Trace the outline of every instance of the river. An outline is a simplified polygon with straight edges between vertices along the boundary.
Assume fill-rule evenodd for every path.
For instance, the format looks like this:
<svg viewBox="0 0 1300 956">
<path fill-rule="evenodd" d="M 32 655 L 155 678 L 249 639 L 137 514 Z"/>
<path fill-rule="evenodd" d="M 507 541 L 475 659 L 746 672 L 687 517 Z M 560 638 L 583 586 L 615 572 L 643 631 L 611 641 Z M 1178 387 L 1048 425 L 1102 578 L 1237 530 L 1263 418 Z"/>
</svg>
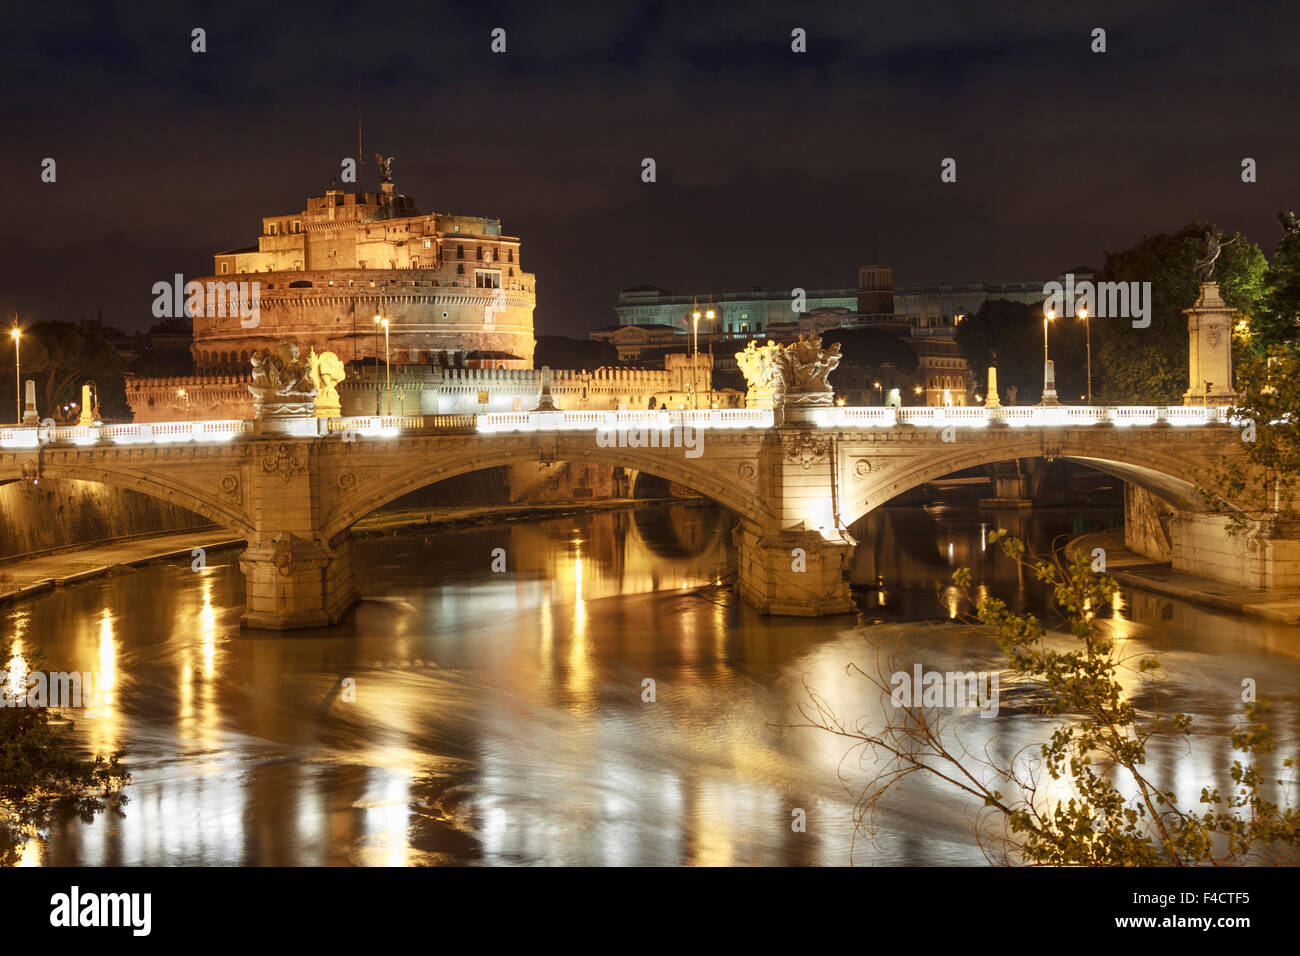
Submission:
<svg viewBox="0 0 1300 956">
<path fill-rule="evenodd" d="M 63 820 L 22 855 L 26 865 L 787 864 L 979 864 L 970 805 L 929 780 L 913 776 L 882 805 L 874 841 L 854 832 L 854 803 L 862 776 L 843 738 L 797 726 L 806 683 L 848 718 L 880 711 L 880 697 L 845 665 L 871 666 L 881 641 L 932 670 L 990 669 L 996 652 L 988 636 L 949 617 L 964 610 L 945 589 L 953 568 L 966 563 L 989 589 L 1024 607 L 1042 602 L 986 540 L 995 519 L 972 508 L 881 508 L 852 529 L 861 542 L 853 573 L 862 615 L 815 620 L 764 618 L 737 602 L 724 585 L 734 558 L 727 514 L 706 503 L 685 503 L 437 531 L 415 531 L 361 539 L 356 562 L 363 599 L 345 625 L 290 635 L 240 631 L 243 586 L 234 551 L 213 553 L 199 572 L 183 561 L 157 563 L 0 607 L 0 626 L 53 669 L 95 672 L 98 698 L 73 731 L 94 752 L 122 750 L 133 775 L 123 816 Z M 1193 798 L 1205 782 L 1225 783 L 1233 752 L 1222 737 L 1240 710 L 1241 680 L 1252 677 L 1275 706 L 1274 723 L 1286 753 L 1300 740 L 1300 628 L 1241 618 L 1126 589 L 1112 616 L 1122 642 L 1162 653 L 1162 679 L 1135 692 L 1143 705 L 1191 713 L 1202 731 L 1187 744 L 1155 746 L 1151 773 Z M 1004 756 L 1047 737 L 1046 721 L 1009 705 L 990 721 L 971 711 L 956 718 L 964 735 Z M 1114 523 L 1115 511 L 1036 510 L 1002 517 L 1042 549 L 1058 535 Z"/>
</svg>

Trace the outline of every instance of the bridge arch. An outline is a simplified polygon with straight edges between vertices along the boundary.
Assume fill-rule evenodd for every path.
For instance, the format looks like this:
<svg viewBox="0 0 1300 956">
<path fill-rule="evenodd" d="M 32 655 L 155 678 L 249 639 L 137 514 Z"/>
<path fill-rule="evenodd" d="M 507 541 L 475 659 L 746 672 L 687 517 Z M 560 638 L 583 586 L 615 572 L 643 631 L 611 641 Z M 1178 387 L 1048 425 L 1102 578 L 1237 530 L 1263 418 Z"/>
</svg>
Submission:
<svg viewBox="0 0 1300 956">
<path fill-rule="evenodd" d="M 1205 506 L 1196 490 L 1196 473 L 1218 458 L 1224 438 L 1207 439 L 1199 455 L 1189 455 L 1186 447 L 1162 447 L 1158 442 L 1137 442 L 1123 431 L 1113 431 L 1106 437 L 1082 428 L 1083 435 L 1073 435 L 1063 441 L 1049 444 L 1039 435 L 1012 436 L 992 441 L 980 437 L 936 445 L 931 452 L 893 458 L 877 457 L 849 447 L 845 457 L 868 462 L 868 478 L 854 482 L 852 477 L 842 483 L 841 521 L 846 527 L 893 498 L 926 483 L 963 470 L 1018 459 L 1074 460 L 1144 489 L 1180 511 L 1203 511 Z"/>
<path fill-rule="evenodd" d="M 448 454 L 448 447 L 430 441 L 424 449 L 412 448 L 414 454 L 396 453 L 401 462 L 391 469 L 379 468 L 380 474 L 367 481 L 358 473 L 355 486 L 345 495 L 336 495 L 325 515 L 323 537 L 330 541 L 370 513 L 411 492 L 443 480 L 487 468 L 551 461 L 588 461 L 645 472 L 679 484 L 714 501 L 743 518 L 759 522 L 766 514 L 757 493 L 736 481 L 736 465 L 751 458 L 719 459 L 708 456 L 688 460 L 681 449 L 600 448 L 589 436 L 557 438 L 481 440 L 466 446 L 462 454 Z"/>
<path fill-rule="evenodd" d="M 225 502 L 173 479 L 178 477 L 172 469 L 143 470 L 136 468 L 129 469 L 109 468 L 100 463 L 82 463 L 61 461 L 56 458 L 41 458 L 38 481 L 74 480 L 132 491 L 169 503 L 197 514 L 232 532 L 245 536 L 252 536 L 255 529 L 238 501 Z M 11 463 L 0 463 L 0 484 L 31 479 L 30 475 L 24 475 L 24 462 L 15 460 Z M 36 459 L 32 456 L 29 467 L 34 467 Z"/>
</svg>

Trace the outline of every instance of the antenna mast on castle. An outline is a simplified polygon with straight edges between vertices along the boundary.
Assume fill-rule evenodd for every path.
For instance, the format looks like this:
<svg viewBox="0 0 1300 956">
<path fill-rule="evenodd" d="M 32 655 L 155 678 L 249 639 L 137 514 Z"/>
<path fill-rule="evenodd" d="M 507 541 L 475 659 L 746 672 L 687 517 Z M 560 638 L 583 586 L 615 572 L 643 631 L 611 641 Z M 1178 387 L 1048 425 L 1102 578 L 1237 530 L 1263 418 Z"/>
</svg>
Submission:
<svg viewBox="0 0 1300 956">
<path fill-rule="evenodd" d="M 362 148 L 362 123 L 361 100 L 360 84 L 358 80 L 357 87 L 357 189 L 359 193 L 364 192 L 362 176 L 362 169 L 364 162 Z"/>
</svg>

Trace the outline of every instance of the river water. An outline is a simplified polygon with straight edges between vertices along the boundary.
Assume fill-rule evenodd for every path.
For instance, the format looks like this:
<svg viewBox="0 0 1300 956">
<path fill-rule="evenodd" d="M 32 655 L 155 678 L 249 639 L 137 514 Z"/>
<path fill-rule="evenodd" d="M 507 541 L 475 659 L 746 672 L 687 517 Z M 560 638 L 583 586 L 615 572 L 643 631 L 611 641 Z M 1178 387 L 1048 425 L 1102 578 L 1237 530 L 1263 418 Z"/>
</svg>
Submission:
<svg viewBox="0 0 1300 956">
<path fill-rule="evenodd" d="M 860 521 L 854 577 L 862 615 L 808 620 L 761 618 L 719 586 L 734 565 L 727 514 L 707 504 L 689 503 L 361 539 L 356 563 L 363 600 L 344 626 L 293 635 L 240 631 L 243 586 L 234 551 L 213 554 L 200 572 L 184 561 L 153 564 L 0 608 L 0 626 L 26 650 L 43 652 L 45 669 L 94 672 L 96 705 L 78 716 L 74 733 L 93 752 L 123 750 L 133 775 L 123 816 L 60 821 L 45 844 L 29 843 L 22 862 L 29 865 L 782 864 L 982 864 L 972 825 L 975 806 L 914 775 L 881 807 L 874 841 L 854 831 L 854 804 L 864 773 L 843 738 L 795 725 L 810 687 L 849 720 L 881 711 L 881 695 L 845 665 L 874 666 L 881 645 L 934 671 L 994 669 L 996 651 L 988 637 L 950 617 L 963 611 L 945 588 L 954 566 L 970 565 L 978 581 L 1016 605 L 1042 604 L 986 539 L 999 522 L 1046 548 L 1056 535 L 1114 523 L 1115 512 L 1046 510 L 991 517 L 974 509 L 884 508 Z M 1131 689 L 1141 704 L 1193 714 L 1201 732 L 1187 743 L 1153 748 L 1152 775 L 1193 797 L 1206 782 L 1226 783 L 1232 752 L 1223 736 L 1240 710 L 1242 679 L 1250 677 L 1276 706 L 1273 723 L 1287 752 L 1300 740 L 1300 629 L 1231 616 L 1128 590 L 1113 611 L 1119 639 L 1134 650 L 1161 651 L 1163 679 Z M 1050 725 L 1024 708 L 1004 705 L 994 720 L 961 711 L 955 725 L 969 742 L 1002 757 L 1045 739 Z"/>
</svg>

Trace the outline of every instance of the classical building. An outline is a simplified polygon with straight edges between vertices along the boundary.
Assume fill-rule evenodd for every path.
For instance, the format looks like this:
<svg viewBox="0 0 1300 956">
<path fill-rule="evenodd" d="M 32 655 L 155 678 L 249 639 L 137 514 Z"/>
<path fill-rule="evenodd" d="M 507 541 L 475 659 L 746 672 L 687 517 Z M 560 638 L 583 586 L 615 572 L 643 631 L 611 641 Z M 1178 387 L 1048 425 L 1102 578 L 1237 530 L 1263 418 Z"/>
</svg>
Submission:
<svg viewBox="0 0 1300 956">
<path fill-rule="evenodd" d="M 1043 282 L 987 283 L 893 288 L 891 267 L 869 264 L 860 268 L 857 288 L 806 290 L 805 313 L 836 309 L 859 315 L 888 314 L 905 316 L 913 327 L 953 329 L 957 316 L 974 314 L 985 300 L 1006 299 L 1031 304 L 1044 302 Z M 669 326 L 680 333 L 690 331 L 694 304 L 711 302 L 716 316 L 716 333 L 765 339 L 772 323 L 782 327 L 794 320 L 791 290 L 765 291 L 756 287 L 748 291 L 677 294 L 649 285 L 621 291 L 616 307 L 617 325 L 600 331 L 607 335 L 622 326 Z M 701 336 L 706 332 L 705 324 L 700 325 Z M 1075 269 L 1077 279 L 1083 270 Z"/>
<path fill-rule="evenodd" d="M 804 312 L 793 312 L 790 292 L 763 292 L 675 295 L 655 286 L 643 286 L 621 292 L 616 310 L 620 323 L 592 333 L 591 338 L 615 344 L 620 360 L 653 364 L 659 356 L 690 346 L 694 311 L 712 309 L 716 317 L 711 326 L 702 320 L 699 329 L 699 350 L 711 352 L 719 372 L 736 369 L 734 355 L 752 340 L 790 343 L 802 335 L 827 333 L 837 329 L 873 328 L 898 337 L 909 346 L 919 361 L 915 371 L 906 375 L 886 367 L 855 368 L 846 364 L 833 384 L 853 402 L 879 403 L 896 387 L 905 404 L 964 405 L 979 401 L 973 391 L 974 377 L 955 342 L 956 327 L 987 300 L 1004 298 L 1037 305 L 1043 301 L 1043 283 L 983 284 L 894 289 L 891 267 L 880 265 L 860 266 L 856 289 L 807 290 Z"/>
<path fill-rule="evenodd" d="M 240 284 L 258 283 L 257 319 L 242 318 L 234 309 L 206 309 L 194 318 L 193 356 L 200 375 L 244 374 L 252 351 L 274 349 L 281 340 L 296 342 L 305 354 L 309 348 L 336 353 L 345 363 L 385 355 L 385 338 L 375 316 L 389 320 L 388 353 L 393 365 L 419 364 L 463 368 L 530 368 L 534 346 L 535 275 L 523 271 L 519 238 L 502 234 L 500 219 L 437 213 L 421 214 L 410 196 L 395 192 L 392 182 L 383 182 L 379 193 L 351 193 L 332 188 L 309 200 L 302 211 L 263 218 L 257 245 L 216 254 L 213 275 L 196 280 L 203 284 L 219 283 L 233 295 Z"/>
</svg>

